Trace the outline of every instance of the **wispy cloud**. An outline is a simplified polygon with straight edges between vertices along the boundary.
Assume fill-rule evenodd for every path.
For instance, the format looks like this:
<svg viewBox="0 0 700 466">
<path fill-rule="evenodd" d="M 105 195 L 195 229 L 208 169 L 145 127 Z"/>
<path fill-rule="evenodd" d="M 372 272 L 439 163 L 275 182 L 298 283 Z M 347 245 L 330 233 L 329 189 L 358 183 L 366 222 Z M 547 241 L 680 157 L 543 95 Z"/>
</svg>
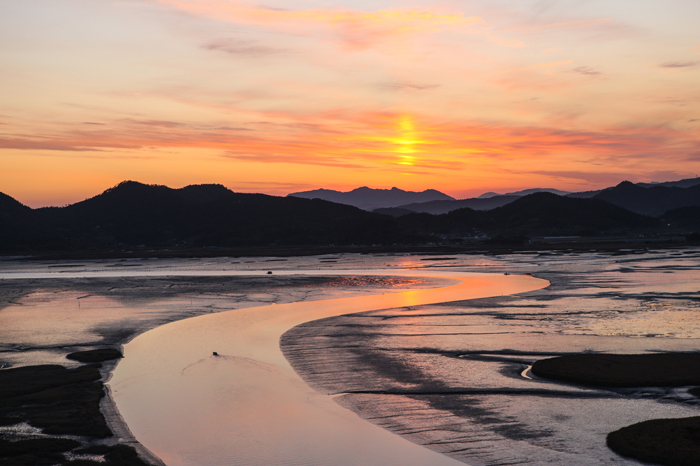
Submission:
<svg viewBox="0 0 700 466">
<path fill-rule="evenodd" d="M 573 72 L 587 76 L 597 76 L 601 75 L 601 72 L 589 67 L 581 66 L 583 67 L 577 67 L 572 70 Z"/>
<path fill-rule="evenodd" d="M 237 0 L 158 0 L 159 2 L 189 13 L 217 20 L 297 33 L 311 33 L 314 27 L 334 31 L 343 43 L 354 48 L 365 48 L 380 40 L 399 35 L 431 33 L 447 30 L 458 30 L 484 24 L 480 17 L 469 17 L 459 12 L 450 12 L 437 9 L 418 9 L 363 11 L 344 9 L 305 9 L 293 10 L 269 8 Z"/>
<path fill-rule="evenodd" d="M 251 121 L 244 128 L 199 125 L 171 121 L 119 119 L 89 131 L 81 124 L 69 125 L 43 137 L 17 135 L 0 138 L 0 148 L 20 150 L 63 151 L 83 152 L 87 151 L 189 149 L 213 151 L 227 158 L 263 163 L 284 163 L 354 168 L 384 167 L 390 169 L 457 170 L 474 161 L 501 163 L 517 159 L 537 160 L 583 153 L 605 157 L 655 155 L 681 150 L 684 146 L 679 134 L 665 128 L 608 129 L 602 132 L 565 130 L 557 128 L 518 126 L 478 122 L 448 123 L 405 114 L 368 112 L 306 117 L 287 114 L 284 121 Z"/>
<path fill-rule="evenodd" d="M 435 89 L 441 86 L 438 84 L 422 84 L 403 82 L 396 83 L 385 83 L 380 85 L 381 88 L 386 89 L 401 91 L 422 91 Z"/>
<path fill-rule="evenodd" d="M 508 73 L 526 71 L 546 69 L 554 68 L 573 63 L 573 60 L 562 60 L 564 61 L 550 62 L 537 64 L 524 67 L 513 68 L 506 70 L 501 71 L 498 73 Z"/>
<path fill-rule="evenodd" d="M 520 26 L 507 29 L 507 31 L 525 33 L 529 33 L 554 30 L 566 30 L 591 27 L 610 24 L 613 21 L 609 18 L 597 18 L 588 20 L 570 21 L 558 22 L 538 24 L 534 25 Z"/>
<path fill-rule="evenodd" d="M 230 39 L 218 39 L 202 45 L 202 48 L 208 50 L 224 52 L 228 54 L 236 55 L 240 56 L 257 57 L 267 56 L 287 52 L 285 49 L 261 45 L 254 41 Z"/>
<path fill-rule="evenodd" d="M 697 66 L 700 62 L 698 61 L 676 61 L 674 62 L 666 62 L 659 65 L 659 67 L 666 68 L 685 68 Z"/>
<path fill-rule="evenodd" d="M 631 176 L 625 169 L 621 168 L 616 170 L 587 171 L 583 170 L 560 171 L 554 170 L 533 170 L 528 173 L 546 176 L 558 181 L 575 181 L 586 190 L 592 190 L 590 186 L 609 186 L 614 185 L 626 179 L 633 182 L 646 182 L 654 180 L 677 180 L 688 176 L 688 172 L 674 171 L 642 171 Z"/>
</svg>

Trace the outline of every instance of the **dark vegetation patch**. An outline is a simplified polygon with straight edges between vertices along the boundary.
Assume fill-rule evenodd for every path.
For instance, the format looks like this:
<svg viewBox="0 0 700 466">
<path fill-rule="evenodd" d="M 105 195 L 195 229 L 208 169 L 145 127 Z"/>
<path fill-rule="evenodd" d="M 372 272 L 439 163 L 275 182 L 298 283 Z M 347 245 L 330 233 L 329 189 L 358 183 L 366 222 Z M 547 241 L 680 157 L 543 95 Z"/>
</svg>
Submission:
<svg viewBox="0 0 700 466">
<path fill-rule="evenodd" d="M 142 461 L 133 447 L 126 445 L 117 445 L 113 446 L 97 445 L 98 446 L 89 447 L 75 451 L 75 453 L 98 455 L 103 455 L 105 462 L 99 462 L 88 460 L 76 460 L 65 463 L 66 465 L 77 466 L 90 466 L 94 465 L 105 466 L 146 466 L 147 464 Z"/>
<path fill-rule="evenodd" d="M 613 387 L 646 387 L 650 386 L 665 387 L 692 385 L 700 385 L 700 353 L 662 353 L 656 354 L 621 355 L 617 354 L 574 354 L 536 361 L 532 368 L 532 373 L 540 377 L 580 384 Z"/>
<path fill-rule="evenodd" d="M 80 446 L 80 442 L 68 439 L 46 438 L 40 439 L 31 439 L 16 441 L 9 441 L 0 439 L 0 465 L 17 466 L 51 465 L 62 462 L 65 458 L 62 453 L 73 449 Z"/>
<path fill-rule="evenodd" d="M 35 438 L 16 440 L 0 439 L 0 466 L 24 466 L 61 465 L 84 466 L 98 465 L 105 466 L 144 466 L 148 464 L 141 460 L 133 447 L 126 445 L 83 445 L 113 435 L 106 423 L 99 404 L 105 394 L 98 363 L 71 369 L 56 365 L 42 365 L 0 370 L 0 425 L 12 425 L 24 422 L 41 429 L 45 435 L 72 435 L 84 437 L 82 441 L 63 438 Z M 87 359 L 101 358 L 105 360 L 114 358 L 116 350 L 108 349 L 76 353 L 79 357 L 87 352 Z M 76 458 L 69 460 L 65 453 L 76 455 L 97 455 L 103 457 L 104 461 Z"/>
<path fill-rule="evenodd" d="M 607 435 L 607 446 L 620 455 L 651 463 L 672 466 L 697 466 L 700 462 L 700 416 L 680 419 L 658 419 L 643 422 L 624 427 Z"/>
<path fill-rule="evenodd" d="M 99 349 L 77 352 L 71 353 L 66 356 L 69 359 L 81 362 L 90 363 L 97 363 L 115 359 L 122 358 L 123 356 L 119 350 L 107 348 L 109 349 Z"/>
<path fill-rule="evenodd" d="M 551 379 L 582 384 L 615 387 L 668 387 L 700 384 L 700 353 L 662 353 L 656 354 L 621 355 L 601 354 L 577 354 L 536 361 L 531 370 L 535 375 Z M 657 419 L 634 424 L 610 433 L 607 437 L 607 446 L 618 454 L 645 462 L 671 466 L 697 466 L 700 462 L 700 417 L 676 419 Z M 700 396 L 700 386 L 688 391 L 695 396 Z"/>
<path fill-rule="evenodd" d="M 40 365 L 15 368 L 0 371 L 0 416 L 9 419 L 16 417 L 18 422 L 25 420 L 32 426 L 43 429 L 43 433 L 55 435 L 74 435 L 102 438 L 113 436 L 99 408 L 100 401 L 105 394 L 98 365 L 92 365 L 71 369 L 56 365 Z"/>
</svg>

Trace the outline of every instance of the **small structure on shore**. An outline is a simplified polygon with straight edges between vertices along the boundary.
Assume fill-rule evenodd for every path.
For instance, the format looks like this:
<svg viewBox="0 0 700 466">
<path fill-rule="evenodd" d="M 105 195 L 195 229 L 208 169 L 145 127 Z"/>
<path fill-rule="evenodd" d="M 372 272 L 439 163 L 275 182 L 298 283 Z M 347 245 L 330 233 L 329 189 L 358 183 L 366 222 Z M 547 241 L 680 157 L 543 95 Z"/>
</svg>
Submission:
<svg viewBox="0 0 700 466">
<path fill-rule="evenodd" d="M 215 350 L 213 353 L 213 356 L 219 356 L 217 352 Z"/>
</svg>

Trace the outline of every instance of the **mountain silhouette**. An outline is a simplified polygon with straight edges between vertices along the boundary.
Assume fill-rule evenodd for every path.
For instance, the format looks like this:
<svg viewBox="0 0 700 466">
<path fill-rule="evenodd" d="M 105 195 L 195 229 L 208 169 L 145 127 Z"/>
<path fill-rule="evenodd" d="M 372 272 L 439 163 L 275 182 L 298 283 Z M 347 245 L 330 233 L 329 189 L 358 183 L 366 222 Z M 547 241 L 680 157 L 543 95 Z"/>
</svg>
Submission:
<svg viewBox="0 0 700 466">
<path fill-rule="evenodd" d="M 321 199 L 337 203 L 351 205 L 362 209 L 371 211 L 375 209 L 397 207 L 406 204 L 442 200 L 455 200 L 452 197 L 433 189 L 417 192 L 405 191 L 397 188 L 385 189 L 374 189 L 366 187 L 360 187 L 348 192 L 343 192 L 325 189 L 321 189 L 310 191 L 291 193 L 286 197 L 295 197 L 309 199 Z"/>
<path fill-rule="evenodd" d="M 419 213 L 442 214 L 461 208 L 467 207 L 476 210 L 488 210 L 505 205 L 520 198 L 520 196 L 514 195 L 496 195 L 496 196 L 485 198 L 473 198 L 461 200 L 440 200 L 402 205 L 395 208 L 400 210 L 378 209 L 372 211 L 396 216 L 400 216 L 412 212 Z"/>
<path fill-rule="evenodd" d="M 465 207 L 442 214 L 410 213 L 397 218 L 319 199 L 236 193 L 220 185 L 194 185 L 178 189 L 126 181 L 96 196 L 68 206 L 32 209 L 0 192 L 0 251 L 4 254 L 29 254 L 39 251 L 119 251 L 143 247 L 157 249 L 176 248 L 298 246 L 397 244 L 420 244 L 467 237 L 498 237 L 633 235 L 662 231 L 691 232 L 699 227 L 697 207 L 690 206 L 668 211 L 661 220 L 635 213 L 603 200 L 567 197 L 541 192 L 520 197 L 505 205 L 488 210 L 477 210 Z M 651 192 L 675 193 L 679 190 L 686 194 L 700 188 L 655 187 L 644 188 L 623 182 L 611 191 L 622 200 L 626 192 L 633 201 Z"/>
<path fill-rule="evenodd" d="M 486 199 L 491 198 L 497 196 L 516 196 L 520 197 L 525 196 L 536 193 L 542 192 L 546 192 L 563 196 L 570 194 L 571 193 L 567 191 L 563 191 L 552 188 L 530 188 L 519 191 L 502 194 L 497 193 L 493 192 L 488 192 L 481 195 L 476 199 Z"/>
<path fill-rule="evenodd" d="M 627 230 L 652 228 L 659 225 L 659 220 L 637 214 L 600 200 L 571 198 L 545 192 L 538 192 L 518 199 L 504 206 L 486 211 L 478 211 L 467 208 L 458 209 L 442 215 L 410 214 L 398 218 L 399 223 L 411 231 L 419 233 L 433 232 L 447 234 L 466 234 L 475 229 L 492 233 L 502 232 L 511 235 L 582 235 L 589 236 L 604 233 L 609 234 Z"/>
<path fill-rule="evenodd" d="M 24 216 L 3 223 L 0 233 L 7 234 L 7 239 L 0 246 L 4 251 L 22 249 L 63 249 L 67 250 L 142 246 L 147 247 L 199 247 L 216 246 L 229 247 L 279 245 L 370 244 L 405 241 L 391 217 L 370 213 L 354 207 L 325 201 L 278 197 L 261 194 L 235 193 L 219 185 L 200 185 L 176 189 L 127 181 L 87 200 L 65 207 L 53 207 L 27 211 L 7 201 L 11 208 L 1 210 L 4 219 L 18 209 Z M 29 235 L 24 240 L 11 233 L 24 224 L 45 233 Z"/>
<path fill-rule="evenodd" d="M 669 210 L 681 207 L 700 205 L 700 183 L 686 188 L 674 186 L 663 186 L 653 185 L 645 187 L 625 181 L 616 186 L 604 190 L 592 198 L 602 200 L 640 214 L 652 216 L 660 216 Z"/>
</svg>

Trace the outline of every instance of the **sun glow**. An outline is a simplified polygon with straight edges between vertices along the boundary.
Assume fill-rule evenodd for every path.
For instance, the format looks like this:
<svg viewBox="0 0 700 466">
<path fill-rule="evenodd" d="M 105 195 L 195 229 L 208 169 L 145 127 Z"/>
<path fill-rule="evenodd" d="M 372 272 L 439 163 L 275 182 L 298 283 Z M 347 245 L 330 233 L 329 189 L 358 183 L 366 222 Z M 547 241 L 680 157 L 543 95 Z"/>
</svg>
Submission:
<svg viewBox="0 0 700 466">
<path fill-rule="evenodd" d="M 416 130 L 413 118 L 409 115 L 401 115 L 398 119 L 398 136 L 387 139 L 389 142 L 395 145 L 394 152 L 400 153 L 398 163 L 402 165 L 413 165 L 417 162 L 417 157 L 413 155 L 422 152 L 418 146 L 430 142 L 420 138 Z"/>
</svg>

